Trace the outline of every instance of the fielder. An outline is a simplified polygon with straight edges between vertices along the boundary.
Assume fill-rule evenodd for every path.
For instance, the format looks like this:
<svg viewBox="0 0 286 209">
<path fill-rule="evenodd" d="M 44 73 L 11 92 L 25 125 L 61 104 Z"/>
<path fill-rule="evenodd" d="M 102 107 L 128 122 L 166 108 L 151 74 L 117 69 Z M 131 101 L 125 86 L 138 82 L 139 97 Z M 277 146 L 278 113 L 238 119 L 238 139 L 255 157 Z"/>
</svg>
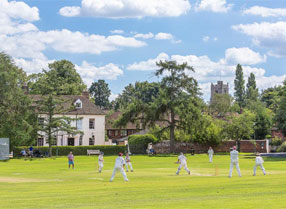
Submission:
<svg viewBox="0 0 286 209">
<path fill-rule="evenodd" d="M 184 165 L 184 168 L 188 173 L 190 176 L 190 171 L 187 166 L 187 161 L 186 161 L 187 159 L 182 152 L 181 152 L 179 156 L 178 155 L 178 159 L 177 163 L 180 163 L 180 167 L 179 165 L 178 170 L 176 173 L 178 176 L 179 174 L 181 169 Z"/>
<path fill-rule="evenodd" d="M 103 161 L 104 163 L 103 157 L 104 153 L 102 152 L 101 151 L 98 157 L 98 169 L 99 173 L 101 173 L 103 166 Z"/>
<path fill-rule="evenodd" d="M 116 172 L 120 171 L 125 181 L 128 181 L 128 179 L 124 170 L 125 161 L 124 160 L 122 156 L 124 155 L 121 153 L 119 153 L 117 159 L 116 157 L 115 165 L 110 182 L 112 182 L 115 176 Z"/>
<path fill-rule="evenodd" d="M 233 177 L 232 176 L 232 172 L 234 164 L 235 165 L 239 176 L 241 177 L 241 174 L 239 166 L 238 157 L 239 153 L 236 149 L 236 146 L 234 146 L 232 151 L 230 153 L 231 161 L 230 165 L 229 178 Z"/>
<path fill-rule="evenodd" d="M 213 147 L 209 147 L 208 153 L 209 157 L 209 161 L 211 164 L 213 160 L 213 156 L 214 152 L 212 148 Z"/>
<path fill-rule="evenodd" d="M 258 152 L 255 162 L 254 171 L 253 176 L 256 176 L 256 170 L 257 166 L 261 166 L 260 167 L 264 175 L 266 175 L 266 172 L 263 166 L 264 161 L 262 157 L 261 157 L 259 153 Z"/>
<path fill-rule="evenodd" d="M 126 172 L 128 172 L 128 165 L 130 168 L 131 172 L 133 172 L 133 169 L 129 154 L 127 152 L 126 154 L 125 160 L 126 164 Z"/>
</svg>

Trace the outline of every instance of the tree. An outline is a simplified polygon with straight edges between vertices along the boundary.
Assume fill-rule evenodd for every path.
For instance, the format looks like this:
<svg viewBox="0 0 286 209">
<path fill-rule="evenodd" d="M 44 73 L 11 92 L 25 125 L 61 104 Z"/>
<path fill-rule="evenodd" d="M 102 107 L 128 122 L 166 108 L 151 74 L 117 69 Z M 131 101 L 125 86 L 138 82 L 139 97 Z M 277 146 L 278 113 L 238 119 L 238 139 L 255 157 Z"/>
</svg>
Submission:
<svg viewBox="0 0 286 209">
<path fill-rule="evenodd" d="M 265 107 L 265 104 L 259 101 L 250 101 L 248 104 L 247 108 L 254 113 L 255 113 L 254 130 L 254 134 L 253 138 L 256 139 L 265 139 L 266 135 L 270 134 L 271 129 L 273 125 L 273 114 L 271 110 Z"/>
<path fill-rule="evenodd" d="M 71 121 L 76 121 L 82 118 L 71 118 L 64 115 L 73 109 L 72 102 L 63 96 L 61 97 L 50 94 L 48 95 L 43 95 L 38 99 L 35 100 L 36 104 L 37 113 L 42 116 L 41 118 L 43 119 L 39 125 L 38 129 L 38 133 L 44 137 L 48 139 L 49 149 L 49 156 L 52 157 L 52 147 L 58 132 L 63 132 L 69 134 L 77 134 L 82 132 L 77 130 L 76 127 L 71 127 Z M 64 105 L 67 104 L 69 105 Z"/>
<path fill-rule="evenodd" d="M 236 141 L 238 148 L 239 151 L 240 147 L 240 140 L 246 139 L 250 139 L 252 135 L 253 137 L 254 132 L 254 128 L 255 114 L 249 111 L 250 110 L 245 110 L 242 114 L 233 116 L 228 119 L 229 120 L 226 124 L 223 131 L 226 133 L 224 133 L 226 137 L 226 138 L 231 139 Z"/>
<path fill-rule="evenodd" d="M 278 126 L 279 129 L 284 131 L 286 134 L 286 80 L 284 80 L 282 89 L 280 93 L 280 101 L 278 103 L 278 107 L 276 112 L 275 121 L 277 122 Z"/>
<path fill-rule="evenodd" d="M 93 100 L 94 98 L 95 105 L 99 106 L 102 109 L 108 109 L 110 106 L 109 98 L 111 94 L 111 92 L 109 88 L 107 83 L 103 80 L 98 80 L 97 82 L 93 82 L 89 89 L 90 95 L 91 93 Z"/>
<path fill-rule="evenodd" d="M 116 99 L 115 109 L 126 108 L 132 101 L 136 100 L 140 100 L 145 103 L 151 103 L 158 95 L 160 87 L 160 83 L 154 82 L 150 83 L 146 81 L 144 82 L 136 82 L 135 85 L 131 84 L 125 87 L 122 93 Z"/>
<path fill-rule="evenodd" d="M 235 100 L 238 104 L 240 108 L 240 112 L 242 113 L 242 109 L 245 105 L 245 82 L 243 76 L 243 70 L 240 64 L 238 64 L 236 68 L 236 76 L 234 82 L 235 88 L 234 86 L 235 92 L 234 94 Z"/>
<path fill-rule="evenodd" d="M 157 121 L 163 124 L 161 131 L 169 130 L 170 144 L 170 151 L 173 152 L 175 143 L 175 129 L 182 130 L 189 134 L 194 130 L 195 124 L 201 117 L 201 110 L 202 102 L 199 98 L 199 90 L 197 82 L 193 77 L 189 77 L 186 73 L 186 71 L 195 71 L 192 67 L 188 66 L 187 63 L 179 64 L 175 61 L 161 61 L 156 65 L 160 68 L 156 71 L 155 75 L 159 77 L 164 75 L 160 83 L 160 88 L 157 97 L 147 104 L 143 101 L 139 99 L 134 100 L 123 113 L 120 119 L 116 123 L 117 126 L 122 126 L 130 122 L 140 121 L 144 127 L 148 126 L 153 128 Z"/>
<path fill-rule="evenodd" d="M 10 144 L 11 148 L 15 146 L 24 145 L 33 143 L 34 138 L 32 138 L 34 131 L 33 127 L 34 125 L 34 116 L 31 105 L 31 101 L 29 97 L 25 94 L 21 87 L 25 85 L 26 74 L 14 64 L 12 60 L 9 56 L 5 54 L 0 52 L 0 118 L 0 137 L 6 137 L 10 139 Z"/>
<path fill-rule="evenodd" d="M 231 111 L 232 103 L 233 99 L 230 95 L 226 94 L 214 94 L 211 104 L 209 106 L 209 111 L 215 116 L 224 117 L 226 114 L 227 113 Z"/>
<path fill-rule="evenodd" d="M 61 61 L 56 61 L 50 64 L 49 65 L 49 70 L 45 70 L 41 73 L 35 74 L 30 75 L 28 84 L 30 89 L 30 94 L 40 94 L 45 95 L 55 93 L 58 95 L 80 95 L 85 88 L 86 90 L 86 86 L 83 82 L 80 76 L 76 71 L 75 67 L 70 61 L 64 60 L 59 60 Z"/>
<path fill-rule="evenodd" d="M 256 83 L 255 76 L 252 72 L 248 78 L 248 80 L 246 92 L 246 103 L 249 103 L 251 101 L 257 101 L 259 96 L 258 89 L 256 86 Z"/>
<path fill-rule="evenodd" d="M 263 91 L 262 92 L 261 96 L 261 100 L 266 106 L 266 107 L 270 109 L 275 113 L 278 107 L 279 101 L 280 103 L 280 99 L 282 92 L 282 86 L 274 86 L 276 87 L 271 87 Z"/>
</svg>

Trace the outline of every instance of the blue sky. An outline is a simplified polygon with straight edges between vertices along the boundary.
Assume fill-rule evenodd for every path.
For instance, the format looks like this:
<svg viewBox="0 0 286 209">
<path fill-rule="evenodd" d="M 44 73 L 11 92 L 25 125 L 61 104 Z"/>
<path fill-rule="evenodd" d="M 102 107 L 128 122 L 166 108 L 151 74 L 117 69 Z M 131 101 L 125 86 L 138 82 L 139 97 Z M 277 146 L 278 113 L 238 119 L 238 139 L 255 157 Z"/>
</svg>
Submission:
<svg viewBox="0 0 286 209">
<path fill-rule="evenodd" d="M 198 80 L 206 101 L 209 99 L 210 87 L 211 82 L 222 80 L 229 83 L 232 90 L 236 63 L 242 64 L 246 78 L 252 72 L 256 75 L 258 87 L 262 89 L 279 84 L 285 79 L 286 49 L 286 5 L 284 0 L 262 0 L 258 1 L 250 0 L 239 1 L 223 0 L 98 0 L 32 0 L 16 1 L 0 0 L 0 51 L 4 51 L 13 57 L 16 64 L 29 73 L 41 72 L 42 68 L 47 69 L 47 64 L 56 60 L 67 59 L 73 62 L 87 86 L 98 79 L 105 79 L 108 83 L 112 92 L 112 98 L 119 94 L 126 85 L 139 81 L 154 81 L 158 80 L 153 74 L 156 69 L 155 62 L 162 59 L 175 60 L 179 62 L 188 62 L 197 72 L 189 74 Z"/>
</svg>

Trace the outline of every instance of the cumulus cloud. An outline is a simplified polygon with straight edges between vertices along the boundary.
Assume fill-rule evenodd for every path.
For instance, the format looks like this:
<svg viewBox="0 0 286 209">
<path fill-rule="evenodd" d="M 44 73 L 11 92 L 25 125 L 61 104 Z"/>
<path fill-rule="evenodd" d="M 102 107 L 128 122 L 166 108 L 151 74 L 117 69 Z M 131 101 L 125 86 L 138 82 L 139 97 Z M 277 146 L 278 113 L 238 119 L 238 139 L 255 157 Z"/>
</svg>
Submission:
<svg viewBox="0 0 286 209">
<path fill-rule="evenodd" d="M 134 35 L 134 38 L 140 38 L 145 39 L 149 39 L 154 37 L 154 34 L 150 32 L 146 34 L 139 33 Z"/>
<path fill-rule="evenodd" d="M 195 9 L 197 11 L 209 11 L 217 13 L 226 13 L 231 9 L 233 5 L 231 4 L 227 4 L 226 0 L 202 0 L 196 4 Z"/>
<path fill-rule="evenodd" d="M 180 63 L 186 62 L 195 69 L 195 73 L 191 72 L 188 72 L 189 75 L 195 77 L 198 81 L 201 89 L 203 93 L 203 97 L 207 102 L 210 97 L 210 89 L 211 83 L 216 83 L 219 79 L 229 84 L 231 94 L 233 91 L 233 83 L 235 75 L 236 64 L 226 62 L 224 58 L 217 61 L 211 60 L 208 56 L 186 55 L 174 55 L 170 56 L 165 53 L 160 53 L 156 58 L 152 58 L 145 61 L 138 62 L 131 64 L 126 69 L 130 70 L 153 71 L 157 69 L 156 62 L 159 62 L 161 60 L 174 60 Z M 254 73 L 257 81 L 257 85 L 260 89 L 264 89 L 281 83 L 285 79 L 286 75 L 278 76 L 266 76 L 266 70 L 262 68 L 252 67 L 246 64 L 242 66 L 244 71 L 244 76 L 246 80 L 250 73 Z"/>
<path fill-rule="evenodd" d="M 32 59 L 14 58 L 14 60 L 15 64 L 19 67 L 23 69 L 26 73 L 30 74 L 34 73 L 38 73 L 42 72 L 43 69 L 48 69 L 48 64 L 53 62 L 56 60 L 48 60 L 48 59 L 44 57 L 43 59 Z"/>
<path fill-rule="evenodd" d="M 250 65 L 254 65 L 259 63 L 266 62 L 267 57 L 265 54 L 264 56 L 260 55 L 260 53 L 254 51 L 246 47 L 241 48 L 237 48 L 233 47 L 235 48 L 230 48 L 225 51 L 225 59 L 227 63 L 235 64 Z"/>
<path fill-rule="evenodd" d="M 111 18 L 117 19 L 120 18 L 141 18 L 149 16 L 154 17 L 176 17 L 185 14 L 190 10 L 191 6 L 188 0 L 133 0 L 83 0 L 81 2 L 81 7 L 64 7 L 60 9 L 59 13 L 63 16 L 69 17 L 80 16 Z"/>
<path fill-rule="evenodd" d="M 161 33 L 163 32 L 156 34 L 155 37 L 156 40 L 170 40 L 174 39 L 173 35 L 169 33 Z"/>
<path fill-rule="evenodd" d="M 96 80 L 101 79 L 116 80 L 119 76 L 123 75 L 123 70 L 119 67 L 116 65 L 112 63 L 99 67 L 97 67 L 91 64 L 86 61 L 83 61 L 81 65 L 76 65 L 76 68 L 78 72 L 81 76 L 84 82 L 89 86 Z"/>
<path fill-rule="evenodd" d="M 273 23 L 269 22 L 265 22 L 248 24 L 244 24 L 236 25 L 232 26 L 233 29 L 240 32 L 252 37 L 253 44 L 257 45 L 258 46 L 264 47 L 269 49 L 269 55 L 281 57 L 286 55 L 286 22 L 284 21 L 278 21 L 280 22 L 275 22 Z"/>
<path fill-rule="evenodd" d="M 270 8 L 258 6 L 254 6 L 250 8 L 244 10 L 243 13 L 244 14 L 254 15 L 264 17 L 285 17 L 286 15 L 286 8 Z"/>
</svg>

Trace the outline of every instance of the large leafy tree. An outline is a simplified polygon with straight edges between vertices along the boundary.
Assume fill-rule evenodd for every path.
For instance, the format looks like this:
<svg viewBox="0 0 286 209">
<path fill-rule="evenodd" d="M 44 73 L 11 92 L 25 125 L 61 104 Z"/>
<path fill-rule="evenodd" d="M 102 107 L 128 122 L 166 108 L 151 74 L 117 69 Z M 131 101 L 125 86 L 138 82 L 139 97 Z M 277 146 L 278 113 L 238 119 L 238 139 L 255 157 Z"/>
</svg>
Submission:
<svg viewBox="0 0 286 209">
<path fill-rule="evenodd" d="M 153 101 L 157 96 L 159 92 L 160 87 L 160 83 L 154 82 L 150 83 L 146 81 L 144 82 L 137 82 L 133 85 L 134 84 L 130 84 L 124 88 L 123 92 L 117 98 L 115 102 L 115 109 L 126 108 L 129 104 L 135 100 L 140 100 L 145 103 L 147 104 Z"/>
<path fill-rule="evenodd" d="M 259 93 L 258 94 L 258 89 L 256 85 L 255 75 L 252 72 L 248 78 L 248 82 L 246 86 L 247 87 L 246 90 L 246 102 L 248 103 L 252 101 L 258 101 Z"/>
<path fill-rule="evenodd" d="M 64 115 L 74 108 L 71 101 L 63 96 L 57 96 L 50 94 L 48 95 L 43 95 L 39 98 L 35 100 L 37 113 L 42 120 L 38 127 L 38 134 L 46 138 L 49 145 L 49 156 L 52 157 L 52 147 L 54 143 L 59 132 L 63 132 L 66 134 L 72 134 L 83 133 L 77 130 L 76 127 L 71 126 L 71 122 L 81 119 L 79 118 L 71 118 Z"/>
<path fill-rule="evenodd" d="M 209 105 L 209 109 L 210 113 L 215 116 L 224 117 L 226 114 L 227 113 L 231 111 L 232 103 L 233 99 L 230 95 L 226 94 L 214 94 L 211 104 Z"/>
<path fill-rule="evenodd" d="M 194 72 L 193 68 L 187 65 L 187 63 L 179 64 L 175 61 L 161 61 L 156 64 L 160 68 L 156 71 L 155 75 L 159 77 L 163 75 L 163 77 L 160 83 L 160 87 L 158 95 L 150 103 L 146 103 L 141 100 L 134 100 L 123 113 L 121 118 L 115 123 L 119 126 L 125 125 L 128 121 L 134 122 L 139 120 L 145 128 L 145 126 L 153 127 L 159 121 L 162 125 L 161 131 L 169 130 L 170 146 L 170 151 L 173 153 L 175 141 L 175 130 L 182 130 L 189 134 L 196 130 L 196 123 L 201 117 L 201 110 L 202 102 L 199 98 L 199 90 L 197 82 L 194 78 L 187 75 L 186 71 Z"/>
<path fill-rule="evenodd" d="M 30 98 L 26 95 L 22 89 L 22 86 L 24 86 L 26 77 L 25 73 L 15 65 L 9 56 L 3 53 L 0 53 L 0 119 L 0 137 L 5 137 L 10 138 L 11 147 L 17 146 L 21 145 L 32 144 L 34 140 L 34 126 L 35 116 L 31 108 L 31 102 Z"/>
<path fill-rule="evenodd" d="M 282 89 L 280 93 L 280 99 L 278 103 L 278 107 L 276 112 L 275 121 L 277 122 L 278 128 L 282 130 L 286 133 L 286 79 L 283 83 L 283 85 Z"/>
<path fill-rule="evenodd" d="M 266 107 L 270 109 L 274 112 L 276 112 L 277 109 L 279 104 L 282 92 L 282 86 L 278 86 L 274 87 L 271 87 L 263 91 L 261 95 L 261 100 L 266 106 Z"/>
<path fill-rule="evenodd" d="M 234 94 L 235 100 L 238 104 L 240 108 L 240 109 L 242 113 L 242 109 L 245 105 L 245 81 L 243 75 L 243 70 L 240 64 L 238 64 L 236 68 L 236 70 L 235 74 L 236 74 L 234 82 L 234 87 L 235 91 Z"/>
<path fill-rule="evenodd" d="M 236 141 L 238 146 L 238 151 L 240 148 L 240 140 L 247 139 L 251 139 L 254 133 L 254 126 L 255 118 L 255 114 L 248 110 L 245 110 L 242 114 L 238 115 L 234 115 L 227 120 L 229 120 L 224 127 L 224 133 L 226 138 L 231 139 Z"/>
<path fill-rule="evenodd" d="M 109 98 L 111 94 L 111 92 L 109 88 L 107 83 L 103 80 L 98 80 L 97 82 L 93 82 L 89 89 L 89 91 L 93 99 L 94 99 L 95 105 L 99 106 L 102 109 L 108 109 L 110 106 Z"/>
<path fill-rule="evenodd" d="M 50 64 L 49 65 L 49 70 L 45 70 L 41 73 L 29 75 L 29 81 L 28 85 L 29 85 L 31 94 L 39 94 L 46 95 L 51 93 L 55 93 L 58 95 L 80 95 L 85 88 L 86 90 L 86 86 L 83 82 L 80 76 L 76 71 L 74 64 L 69 61 L 65 60 L 59 60 L 61 61 L 56 61 Z"/>
</svg>

